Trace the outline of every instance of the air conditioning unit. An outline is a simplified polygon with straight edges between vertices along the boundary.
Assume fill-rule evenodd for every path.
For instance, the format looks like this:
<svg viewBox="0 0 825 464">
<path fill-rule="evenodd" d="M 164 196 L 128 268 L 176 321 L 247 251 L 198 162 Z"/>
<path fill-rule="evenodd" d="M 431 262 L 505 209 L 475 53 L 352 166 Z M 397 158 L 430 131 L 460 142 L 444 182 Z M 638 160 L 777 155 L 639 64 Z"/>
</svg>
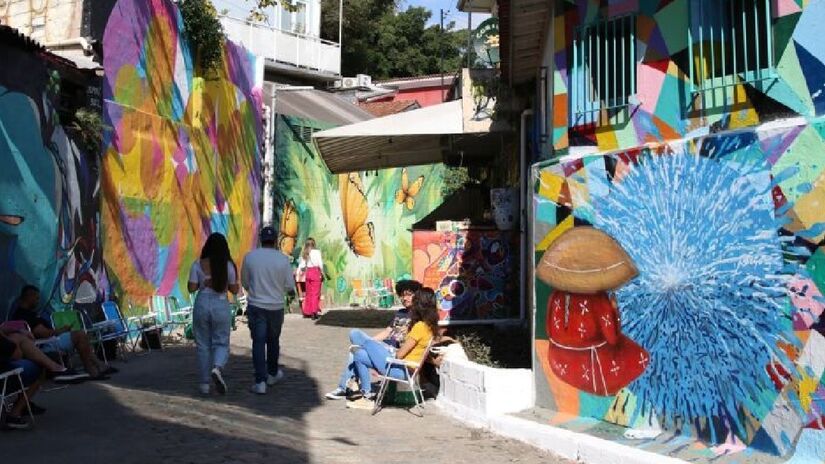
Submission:
<svg viewBox="0 0 825 464">
<path fill-rule="evenodd" d="M 370 87 L 372 83 L 370 75 L 360 74 L 358 74 L 356 78 L 357 78 L 357 85 L 360 87 Z"/>
<path fill-rule="evenodd" d="M 345 89 L 354 88 L 358 87 L 358 79 L 354 77 L 345 77 L 341 79 L 340 84 L 340 88 Z"/>
</svg>

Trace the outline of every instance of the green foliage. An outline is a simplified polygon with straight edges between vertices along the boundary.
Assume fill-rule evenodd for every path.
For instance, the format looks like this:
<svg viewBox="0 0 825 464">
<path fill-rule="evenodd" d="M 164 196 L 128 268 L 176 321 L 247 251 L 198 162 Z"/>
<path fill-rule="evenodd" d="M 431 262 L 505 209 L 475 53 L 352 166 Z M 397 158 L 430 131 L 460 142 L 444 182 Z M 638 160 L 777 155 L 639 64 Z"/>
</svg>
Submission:
<svg viewBox="0 0 825 464">
<path fill-rule="evenodd" d="M 492 367 L 517 368 L 531 368 L 532 358 L 531 335 L 526 326 L 509 326 L 505 327 L 485 326 L 472 326 L 470 327 L 462 327 L 448 330 L 448 335 L 458 340 L 470 360 L 476 363 Z"/>
<path fill-rule="evenodd" d="M 103 132 L 105 128 L 101 116 L 98 112 L 88 108 L 81 108 L 74 114 L 73 121 L 68 125 L 69 129 L 77 135 L 79 144 L 82 149 L 88 153 L 95 154 L 99 154 L 102 147 Z"/>
<path fill-rule="evenodd" d="M 447 167 L 445 170 L 443 184 L 441 190 L 441 194 L 443 198 L 447 198 L 456 192 L 460 190 L 466 185 L 472 181 L 467 167 Z"/>
<path fill-rule="evenodd" d="M 218 13 L 210 0 L 183 0 L 178 4 L 183 20 L 185 33 L 194 56 L 197 56 L 201 72 L 205 75 L 214 74 L 220 67 L 222 63 L 222 56 L 225 40 L 225 35 L 221 24 L 218 18 Z"/>
<path fill-rule="evenodd" d="M 399 11 L 397 2 L 389 0 L 352 0 L 344 2 L 343 22 L 342 75 L 368 74 L 377 79 L 443 73 L 450 74 L 458 70 L 467 44 L 467 30 L 456 31 L 453 24 L 447 24 L 443 31 L 439 25 L 426 26 L 433 12 L 421 7 L 412 7 Z M 322 0 L 322 37 L 329 40 L 338 41 L 338 0 Z"/>
<path fill-rule="evenodd" d="M 494 359 L 491 354 L 491 346 L 477 333 L 469 332 L 457 336 L 457 340 L 461 345 L 470 361 L 483 365 L 491 367 L 500 367 L 499 362 Z"/>
</svg>

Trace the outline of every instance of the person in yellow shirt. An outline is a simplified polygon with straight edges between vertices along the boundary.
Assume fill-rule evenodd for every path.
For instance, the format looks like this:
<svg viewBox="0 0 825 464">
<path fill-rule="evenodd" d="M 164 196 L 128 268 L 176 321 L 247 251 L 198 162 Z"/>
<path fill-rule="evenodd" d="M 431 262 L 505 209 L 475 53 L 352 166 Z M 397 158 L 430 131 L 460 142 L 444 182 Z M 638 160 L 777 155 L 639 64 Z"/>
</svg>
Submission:
<svg viewBox="0 0 825 464">
<path fill-rule="evenodd" d="M 398 379 L 405 379 L 408 374 L 403 366 L 393 366 L 387 372 L 386 365 L 386 358 L 391 357 L 416 362 L 423 362 L 423 356 L 434 335 L 438 333 L 438 315 L 434 291 L 430 288 L 423 288 L 414 294 L 411 315 L 411 328 L 398 349 L 393 353 L 386 344 L 373 340 L 366 340 L 353 354 L 353 362 L 361 387 L 362 399 L 346 403 L 348 407 L 360 409 L 371 409 L 376 395 L 370 391 L 371 384 L 370 369 L 374 369 L 381 374 Z"/>
</svg>

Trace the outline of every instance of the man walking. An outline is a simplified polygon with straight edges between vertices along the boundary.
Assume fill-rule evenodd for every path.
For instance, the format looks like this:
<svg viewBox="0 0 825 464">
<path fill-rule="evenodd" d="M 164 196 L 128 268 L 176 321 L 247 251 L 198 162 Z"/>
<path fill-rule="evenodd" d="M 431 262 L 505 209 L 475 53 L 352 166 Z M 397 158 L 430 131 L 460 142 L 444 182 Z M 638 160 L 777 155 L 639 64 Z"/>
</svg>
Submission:
<svg viewBox="0 0 825 464">
<path fill-rule="evenodd" d="M 244 258 L 241 274 L 241 283 L 248 296 L 247 316 L 252 340 L 253 361 L 255 372 L 255 382 L 250 390 L 257 394 L 266 394 L 267 385 L 271 386 L 279 382 L 285 376 L 278 365 L 279 353 L 279 340 L 284 318 L 285 296 L 295 294 L 295 285 L 292 269 L 288 257 L 276 249 L 277 234 L 271 226 L 265 226 L 260 233 L 261 247 L 250 252 Z"/>
</svg>

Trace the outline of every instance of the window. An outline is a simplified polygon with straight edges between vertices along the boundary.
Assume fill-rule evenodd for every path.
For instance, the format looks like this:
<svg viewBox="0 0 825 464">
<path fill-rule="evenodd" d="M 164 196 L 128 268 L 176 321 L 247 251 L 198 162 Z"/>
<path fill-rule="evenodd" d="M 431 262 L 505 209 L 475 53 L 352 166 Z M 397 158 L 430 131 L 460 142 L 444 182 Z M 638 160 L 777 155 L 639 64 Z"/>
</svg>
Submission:
<svg viewBox="0 0 825 464">
<path fill-rule="evenodd" d="M 287 10 L 281 7 L 280 16 L 280 29 L 284 31 L 292 32 L 300 34 L 305 34 L 307 30 L 307 4 L 299 1 L 293 2 L 294 7 L 294 11 Z"/>
<path fill-rule="evenodd" d="M 690 0 L 689 56 L 691 61 L 689 66 L 690 78 L 696 93 L 736 85 L 743 82 L 756 84 L 774 77 L 774 55 L 771 22 L 771 0 Z"/>
<path fill-rule="evenodd" d="M 636 71 L 636 17 L 631 15 L 608 19 L 579 27 L 574 38 L 572 62 L 570 77 L 570 94 L 573 120 L 571 126 L 601 122 L 602 111 L 616 113 L 630 104 L 631 98 L 637 92 Z"/>
</svg>

